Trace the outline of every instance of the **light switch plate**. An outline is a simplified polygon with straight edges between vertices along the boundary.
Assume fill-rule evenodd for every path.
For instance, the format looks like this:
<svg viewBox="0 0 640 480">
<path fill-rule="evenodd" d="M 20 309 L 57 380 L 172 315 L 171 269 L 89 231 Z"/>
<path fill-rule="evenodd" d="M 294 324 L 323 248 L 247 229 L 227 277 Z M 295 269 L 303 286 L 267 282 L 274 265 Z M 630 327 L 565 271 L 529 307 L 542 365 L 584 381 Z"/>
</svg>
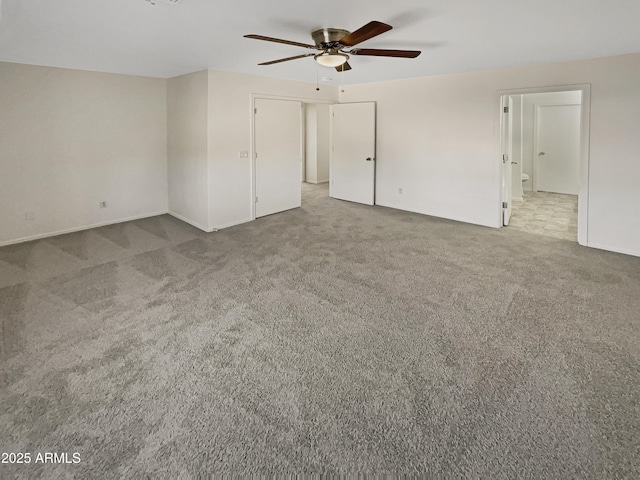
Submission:
<svg viewBox="0 0 640 480">
<path fill-rule="evenodd" d="M 240 151 L 239 156 L 241 158 L 248 158 L 249 156 L 249 152 L 247 151 Z"/>
</svg>

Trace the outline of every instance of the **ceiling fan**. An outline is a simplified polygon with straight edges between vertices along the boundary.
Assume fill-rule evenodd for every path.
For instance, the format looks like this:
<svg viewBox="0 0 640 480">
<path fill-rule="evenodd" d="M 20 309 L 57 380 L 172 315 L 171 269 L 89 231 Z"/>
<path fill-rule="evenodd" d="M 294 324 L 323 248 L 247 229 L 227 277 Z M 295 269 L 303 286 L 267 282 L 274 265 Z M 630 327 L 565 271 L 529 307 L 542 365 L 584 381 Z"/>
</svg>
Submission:
<svg viewBox="0 0 640 480">
<path fill-rule="evenodd" d="M 415 58 L 422 52 L 415 50 L 398 50 L 351 48 L 359 44 L 392 29 L 390 25 L 376 21 L 372 21 L 352 33 L 344 29 L 324 28 L 313 31 L 311 35 L 315 45 L 252 34 L 243 36 L 248 38 L 297 46 L 309 49 L 322 51 L 319 53 L 309 53 L 262 63 L 258 65 L 268 65 L 313 56 L 318 64 L 328 67 L 335 67 L 337 71 L 349 71 L 351 67 L 348 62 L 349 55 Z"/>
</svg>

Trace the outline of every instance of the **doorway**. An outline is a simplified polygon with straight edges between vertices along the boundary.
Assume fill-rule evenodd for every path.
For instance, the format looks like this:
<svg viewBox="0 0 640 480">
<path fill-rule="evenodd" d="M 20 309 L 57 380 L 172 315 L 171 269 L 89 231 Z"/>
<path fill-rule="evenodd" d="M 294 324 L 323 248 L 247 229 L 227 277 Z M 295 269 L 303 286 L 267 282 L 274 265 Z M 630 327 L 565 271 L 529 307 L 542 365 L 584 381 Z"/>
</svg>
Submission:
<svg viewBox="0 0 640 480">
<path fill-rule="evenodd" d="M 310 104 L 315 108 L 328 109 L 332 102 L 313 99 L 256 94 L 251 94 L 251 182 L 252 186 L 250 199 L 252 219 L 300 207 L 305 202 L 305 188 L 307 177 L 307 108 Z M 326 151 L 329 147 L 328 139 L 319 143 Z M 321 133 L 322 138 L 328 138 L 328 134 Z M 326 196 L 328 196 L 328 186 L 325 186 Z M 320 175 L 322 176 L 322 165 L 320 165 Z M 328 158 L 326 162 L 328 168 Z"/>
<path fill-rule="evenodd" d="M 251 94 L 251 167 L 252 194 L 250 199 L 253 219 L 302 206 L 307 198 L 314 201 L 321 197 L 330 197 L 371 205 L 375 204 L 375 147 L 376 109 L 375 102 L 340 104 L 309 99 Z"/>
<path fill-rule="evenodd" d="M 323 105 L 307 105 L 306 146 L 306 182 L 314 185 L 303 188 L 303 195 L 328 195 L 332 198 L 370 205 L 375 205 L 375 160 L 376 138 L 376 102 L 355 102 L 327 106 Z M 328 180 L 329 184 L 328 188 L 319 185 Z"/>
<path fill-rule="evenodd" d="M 305 110 L 304 119 L 304 139 L 305 149 L 302 184 L 302 205 L 307 204 L 324 197 L 329 198 L 329 186 L 330 148 L 331 141 L 330 136 L 330 125 L 331 105 L 325 104 L 306 103 L 304 106 Z"/>
<path fill-rule="evenodd" d="M 564 86 L 502 92 L 500 98 L 500 147 L 502 163 L 501 212 L 502 225 L 513 229 L 577 242 L 582 245 L 587 244 L 588 224 L 588 145 L 590 98 L 590 89 L 588 85 Z"/>
</svg>

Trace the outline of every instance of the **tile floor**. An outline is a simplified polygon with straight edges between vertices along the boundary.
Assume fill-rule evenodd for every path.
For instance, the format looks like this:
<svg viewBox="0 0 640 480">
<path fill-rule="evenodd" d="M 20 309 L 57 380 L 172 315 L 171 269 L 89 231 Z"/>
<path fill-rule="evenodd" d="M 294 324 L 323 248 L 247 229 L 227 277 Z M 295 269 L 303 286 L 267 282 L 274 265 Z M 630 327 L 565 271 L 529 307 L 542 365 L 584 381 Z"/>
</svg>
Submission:
<svg viewBox="0 0 640 480">
<path fill-rule="evenodd" d="M 577 195 L 571 195 L 543 192 L 524 192 L 524 198 L 522 202 L 514 201 L 511 219 L 508 228 L 577 242 L 578 199 Z"/>
</svg>

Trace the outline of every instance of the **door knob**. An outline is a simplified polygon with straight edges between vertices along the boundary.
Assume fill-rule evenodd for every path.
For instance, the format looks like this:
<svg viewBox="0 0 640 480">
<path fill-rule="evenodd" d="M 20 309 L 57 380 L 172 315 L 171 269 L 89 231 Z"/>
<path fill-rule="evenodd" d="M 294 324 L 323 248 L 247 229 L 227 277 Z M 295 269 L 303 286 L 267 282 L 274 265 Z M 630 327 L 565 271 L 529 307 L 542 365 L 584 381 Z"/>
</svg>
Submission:
<svg viewBox="0 0 640 480">
<path fill-rule="evenodd" d="M 513 165 L 517 165 L 518 163 L 519 162 L 512 161 L 511 164 Z"/>
<path fill-rule="evenodd" d="M 545 152 L 539 152 L 539 154 L 537 155 L 541 156 L 545 155 Z"/>
<path fill-rule="evenodd" d="M 366 158 L 366 161 L 372 161 L 372 159 L 373 158 L 370 157 Z"/>
</svg>

